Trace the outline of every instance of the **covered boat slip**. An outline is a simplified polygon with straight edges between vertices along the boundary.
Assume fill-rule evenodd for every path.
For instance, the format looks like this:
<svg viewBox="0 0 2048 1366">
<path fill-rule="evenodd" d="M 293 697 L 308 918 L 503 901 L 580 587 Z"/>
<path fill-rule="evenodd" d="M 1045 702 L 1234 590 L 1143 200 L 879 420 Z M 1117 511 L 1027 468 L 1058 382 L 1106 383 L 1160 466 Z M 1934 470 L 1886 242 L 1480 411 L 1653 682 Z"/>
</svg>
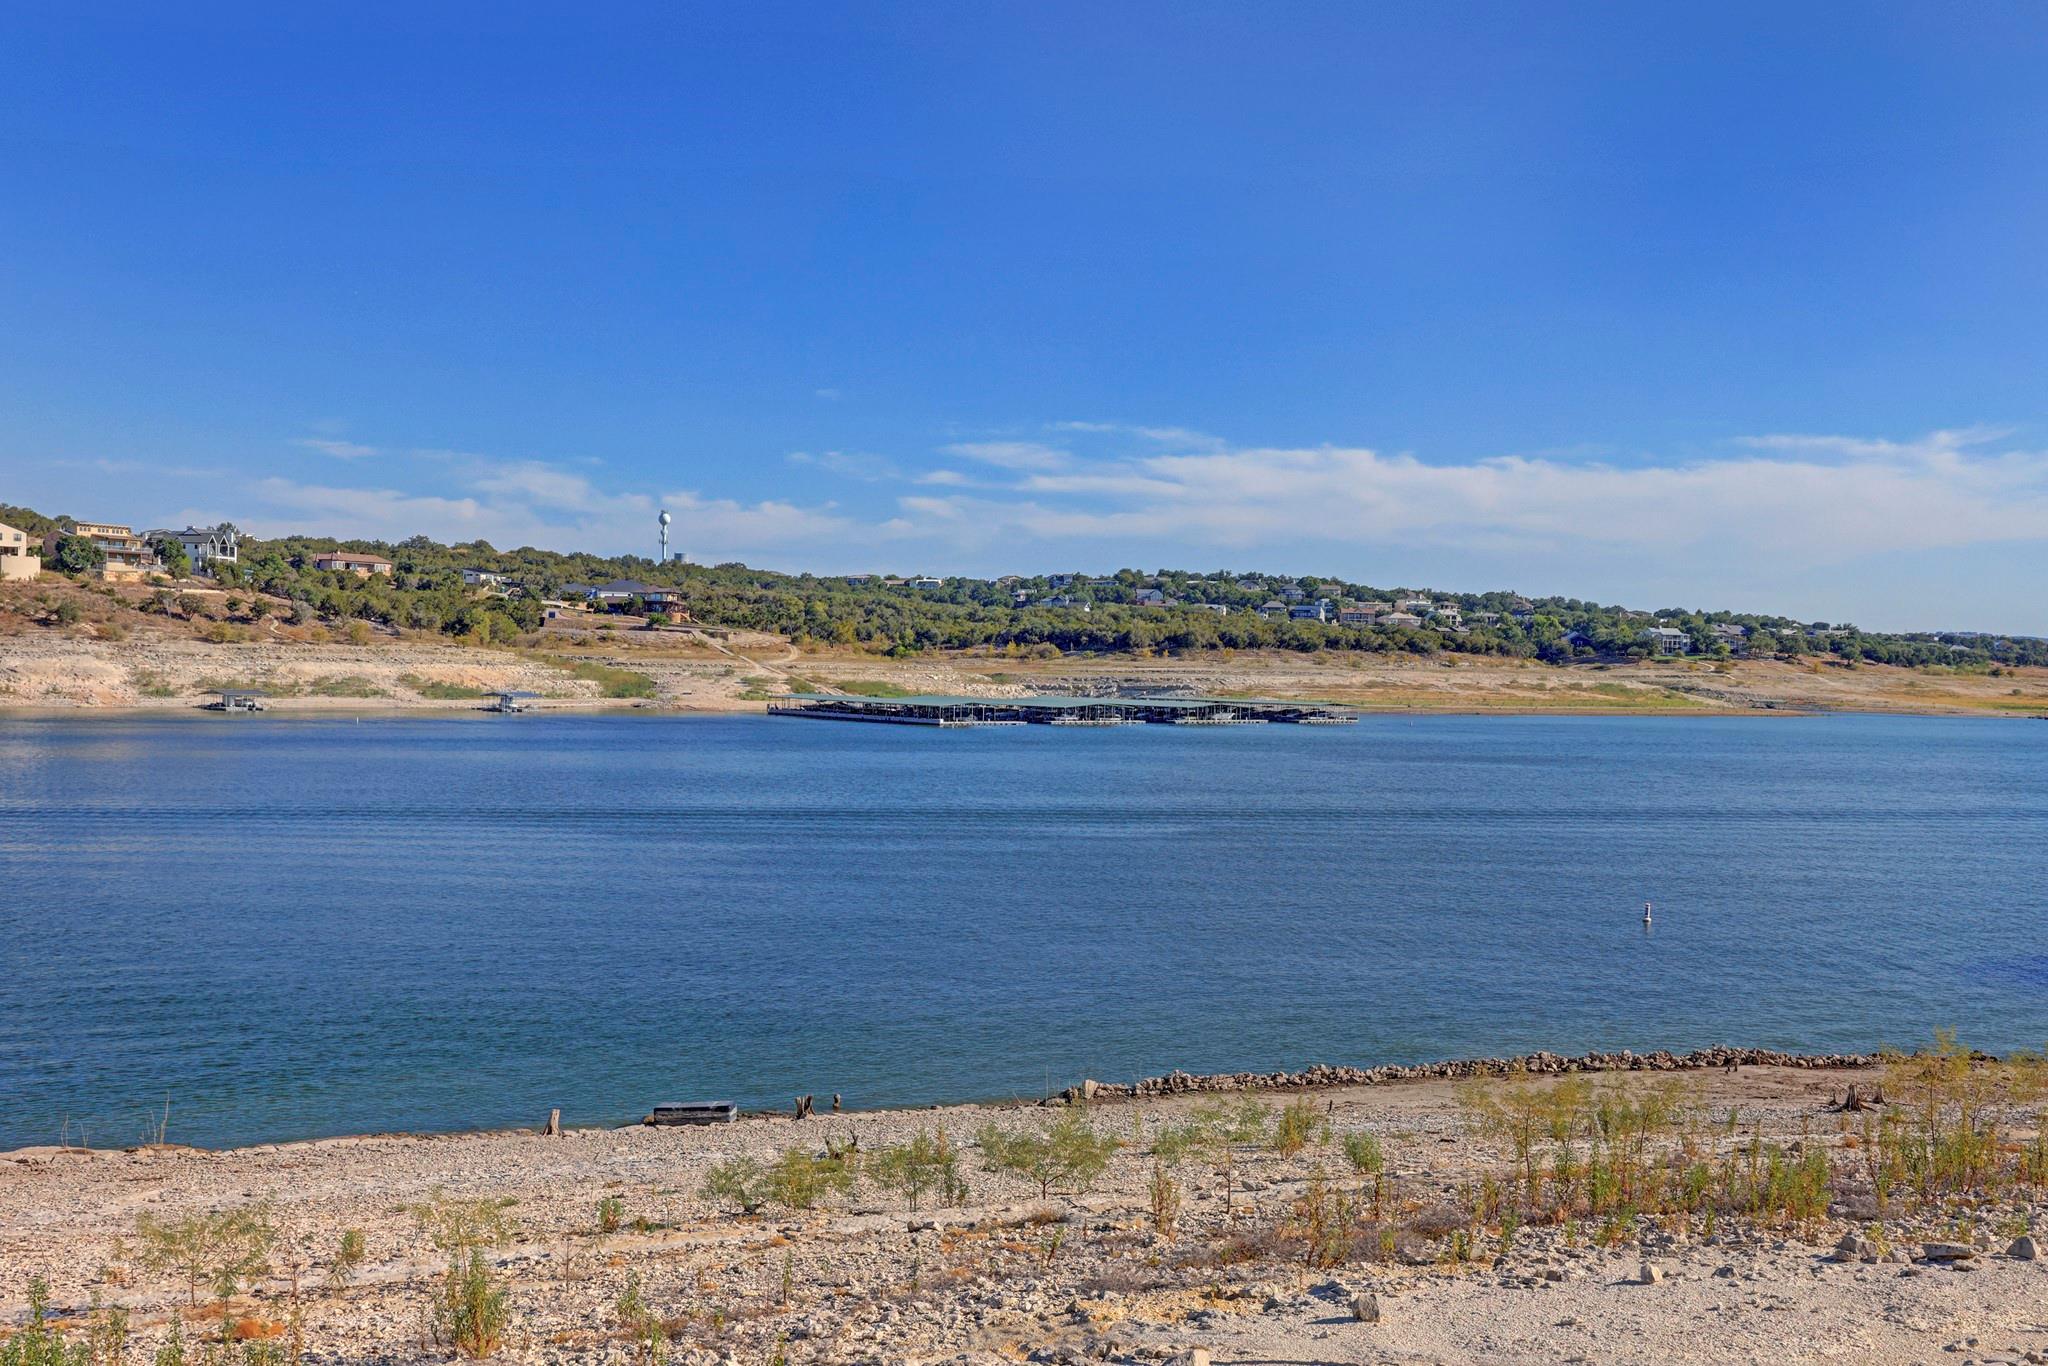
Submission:
<svg viewBox="0 0 2048 1366">
<path fill-rule="evenodd" d="M 1008 698 L 926 695 L 884 698 L 827 694 L 796 694 L 769 703 L 769 715 L 819 719 L 953 727 L 1038 724 L 1065 726 L 1166 725 L 1337 724 L 1355 721 L 1355 716 L 1340 708 L 1305 702 L 1196 697 L 1110 697 L 1046 696 Z"/>
</svg>

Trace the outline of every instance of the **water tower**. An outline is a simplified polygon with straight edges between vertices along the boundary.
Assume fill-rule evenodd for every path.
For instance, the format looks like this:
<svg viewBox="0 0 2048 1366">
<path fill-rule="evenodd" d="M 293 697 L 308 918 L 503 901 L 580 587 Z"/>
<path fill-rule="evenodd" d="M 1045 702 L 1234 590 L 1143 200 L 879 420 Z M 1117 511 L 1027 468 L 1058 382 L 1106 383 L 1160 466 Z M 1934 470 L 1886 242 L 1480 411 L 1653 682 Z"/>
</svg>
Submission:
<svg viewBox="0 0 2048 1366">
<path fill-rule="evenodd" d="M 669 527 L 672 521 L 671 513 L 664 509 L 659 512 L 658 520 L 660 529 L 660 539 L 661 545 L 660 562 L 665 564 L 669 560 L 668 545 Z"/>
</svg>

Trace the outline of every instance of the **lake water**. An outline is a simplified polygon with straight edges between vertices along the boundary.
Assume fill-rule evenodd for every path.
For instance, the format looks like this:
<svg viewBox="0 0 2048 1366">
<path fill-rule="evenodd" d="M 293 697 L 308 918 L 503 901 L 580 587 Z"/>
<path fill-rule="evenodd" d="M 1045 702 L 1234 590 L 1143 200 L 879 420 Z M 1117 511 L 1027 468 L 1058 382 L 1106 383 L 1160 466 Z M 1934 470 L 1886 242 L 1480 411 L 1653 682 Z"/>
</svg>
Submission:
<svg viewBox="0 0 2048 1366">
<path fill-rule="evenodd" d="M 663 1099 L 729 1098 L 751 1107 L 842 1091 L 851 1106 L 1041 1094 L 1079 1079 L 1558 1050 L 1686 1048 L 1721 1042 L 1821 1051 L 1919 1042 L 1941 1024 L 1994 1051 L 2048 1042 L 2048 724 L 1985 720 L 1372 717 L 1350 728 L 934 730 L 785 720 L 528 716 L 422 719 L 22 719 L 0 724 L 0 1148 L 80 1136 L 99 1146 L 137 1141 L 146 1109 L 171 1100 L 170 1138 L 209 1145 L 370 1130 L 536 1124 L 556 1105 L 569 1123 L 627 1121 Z"/>
</svg>

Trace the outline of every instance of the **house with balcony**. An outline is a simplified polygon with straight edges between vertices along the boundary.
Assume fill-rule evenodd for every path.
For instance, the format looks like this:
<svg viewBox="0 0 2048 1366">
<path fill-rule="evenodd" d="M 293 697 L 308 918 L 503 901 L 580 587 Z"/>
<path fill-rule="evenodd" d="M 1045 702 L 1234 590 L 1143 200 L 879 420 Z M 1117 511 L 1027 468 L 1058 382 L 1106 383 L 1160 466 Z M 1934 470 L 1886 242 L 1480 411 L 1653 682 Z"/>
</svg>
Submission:
<svg viewBox="0 0 2048 1366">
<path fill-rule="evenodd" d="M 1681 629 L 1664 626 L 1655 626 L 1642 629 L 1638 636 L 1658 654 L 1686 654 L 1692 651 L 1692 639 L 1689 633 Z"/>
<path fill-rule="evenodd" d="M 99 549 L 105 558 L 98 575 L 103 580 L 137 579 L 160 568 L 161 564 L 149 543 L 126 525 L 73 521 L 49 532 L 44 539 L 45 558 L 54 558 L 62 541 L 73 536 L 84 539 Z"/>
<path fill-rule="evenodd" d="M 209 576 L 213 574 L 211 566 L 221 563 L 238 563 L 240 531 L 229 522 L 206 528 L 188 526 L 181 531 L 159 529 L 146 532 L 143 539 L 152 546 L 175 542 L 182 547 L 194 573 Z"/>
</svg>

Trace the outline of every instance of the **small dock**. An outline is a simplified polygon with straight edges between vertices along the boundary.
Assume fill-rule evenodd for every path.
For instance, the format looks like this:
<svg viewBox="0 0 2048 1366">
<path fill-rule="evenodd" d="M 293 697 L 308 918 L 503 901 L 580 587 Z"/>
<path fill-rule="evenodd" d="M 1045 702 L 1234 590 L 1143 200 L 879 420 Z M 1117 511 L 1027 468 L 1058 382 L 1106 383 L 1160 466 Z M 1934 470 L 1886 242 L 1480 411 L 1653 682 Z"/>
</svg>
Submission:
<svg viewBox="0 0 2048 1366">
<path fill-rule="evenodd" d="M 771 716 L 954 728 L 1037 724 L 1070 727 L 1104 727 L 1130 725 L 1225 726 L 1276 724 L 1334 725 L 1355 722 L 1355 714 L 1326 704 L 1293 701 L 1167 696 L 1106 697 L 1054 696 L 1006 698 L 930 695 L 883 698 L 829 694 L 796 694 L 769 704 Z"/>
</svg>

